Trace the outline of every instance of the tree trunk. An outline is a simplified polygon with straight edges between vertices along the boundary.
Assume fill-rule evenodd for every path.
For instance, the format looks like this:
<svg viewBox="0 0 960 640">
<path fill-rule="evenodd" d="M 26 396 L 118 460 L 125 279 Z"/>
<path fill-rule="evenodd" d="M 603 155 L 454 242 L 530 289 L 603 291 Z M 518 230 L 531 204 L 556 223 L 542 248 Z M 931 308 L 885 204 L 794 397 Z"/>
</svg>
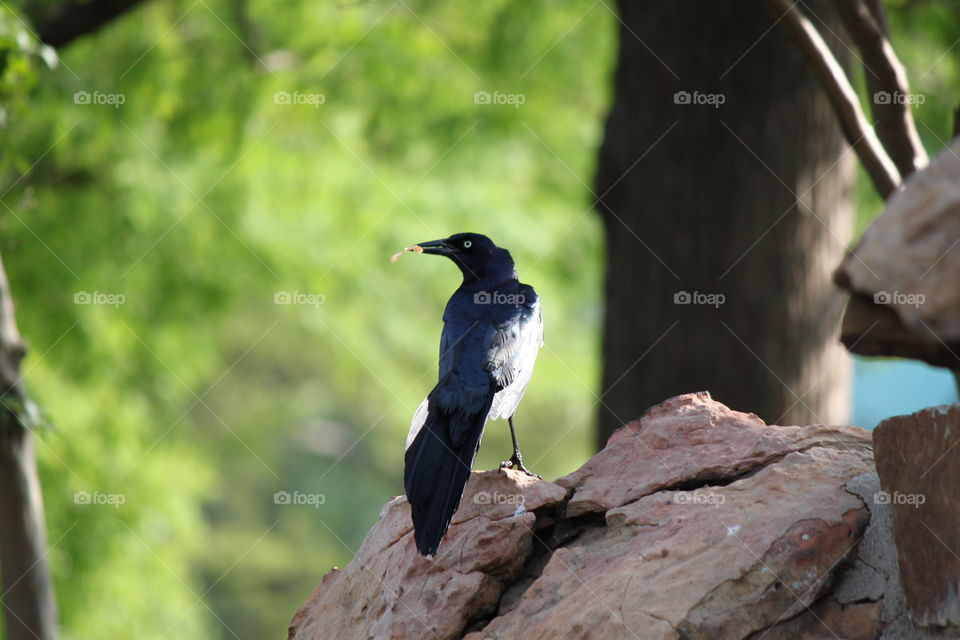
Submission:
<svg viewBox="0 0 960 640">
<path fill-rule="evenodd" d="M 760 3 L 620 0 L 620 45 L 613 100 L 599 157 L 596 184 L 607 243 L 606 304 L 603 346 L 603 391 L 597 443 L 601 448 L 612 431 L 658 402 L 684 392 L 706 390 L 728 406 L 780 424 L 836 423 L 848 420 L 850 361 L 837 339 L 842 300 L 829 279 L 851 237 L 854 158 L 844 144 L 834 113 L 803 58 Z M 809 4 L 834 32 L 841 29 L 827 2 Z"/>
<path fill-rule="evenodd" d="M 44 519 L 40 486 L 34 459 L 33 434 L 29 427 L 28 413 L 29 401 L 25 393 L 19 372 L 25 348 L 16 326 L 8 281 L 0 262 L 0 515 L 0 574 L 2 578 L 2 599 L 7 640 L 53 640 L 57 637 L 55 605 L 46 556 Z"/>
</svg>

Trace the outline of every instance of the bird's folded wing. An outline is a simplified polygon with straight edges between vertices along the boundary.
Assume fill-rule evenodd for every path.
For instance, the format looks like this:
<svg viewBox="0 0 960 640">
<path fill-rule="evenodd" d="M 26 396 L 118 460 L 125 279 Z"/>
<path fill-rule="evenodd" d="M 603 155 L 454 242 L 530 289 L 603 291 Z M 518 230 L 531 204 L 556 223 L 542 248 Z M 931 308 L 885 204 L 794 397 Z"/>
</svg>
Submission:
<svg viewBox="0 0 960 640">
<path fill-rule="evenodd" d="M 486 416 L 497 388 L 484 366 L 484 341 L 490 322 L 489 318 L 460 323 L 449 322 L 445 325 L 441 339 L 440 376 L 437 384 L 415 412 L 407 439 L 408 448 L 427 421 L 430 412 L 440 412 L 455 419 L 436 422 L 447 426 L 451 432 L 445 435 L 451 442 L 458 443 L 468 434 L 461 432 L 470 425 L 475 425 L 477 416 Z"/>
<path fill-rule="evenodd" d="M 531 287 L 521 285 L 525 303 L 507 310 L 490 329 L 485 340 L 487 354 L 485 366 L 499 388 L 489 414 L 489 418 L 507 418 L 513 415 L 531 377 L 537 354 L 543 343 L 543 327 L 539 299 Z"/>
<path fill-rule="evenodd" d="M 482 410 L 490 401 L 489 394 L 495 394 L 488 413 L 489 418 L 504 418 L 512 416 L 530 379 L 537 354 L 543 343 L 543 328 L 539 298 L 531 286 L 519 285 L 518 292 L 522 295 L 520 304 L 491 305 L 485 309 L 488 313 L 487 317 L 475 321 L 458 331 L 456 322 L 447 324 L 441 337 L 440 374 L 438 383 L 428 398 L 421 402 L 414 415 L 407 439 L 408 448 L 424 424 L 431 409 L 466 416 Z M 456 442 L 464 434 L 450 433 L 450 437 Z"/>
</svg>

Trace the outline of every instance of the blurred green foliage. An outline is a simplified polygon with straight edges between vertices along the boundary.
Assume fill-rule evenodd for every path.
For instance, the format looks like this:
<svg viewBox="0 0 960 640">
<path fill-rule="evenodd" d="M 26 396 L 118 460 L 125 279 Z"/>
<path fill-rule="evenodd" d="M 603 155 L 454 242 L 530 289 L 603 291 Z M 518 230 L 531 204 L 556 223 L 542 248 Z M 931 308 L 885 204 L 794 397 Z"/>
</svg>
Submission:
<svg viewBox="0 0 960 640">
<path fill-rule="evenodd" d="M 601 234 L 588 191 L 610 85 L 617 23 L 606 4 L 585 2 L 460 4 L 425 1 L 335 3 L 153 0 L 101 31 L 68 46 L 55 70 L 40 70 L 38 50 L 9 12 L 1 15 L 0 44 L 8 53 L 0 87 L 5 108 L 2 179 L 0 246 L 17 300 L 20 329 L 33 346 L 24 368 L 34 396 L 55 427 L 41 434 L 39 449 L 55 576 L 65 638 L 279 638 L 294 611 L 328 569 L 347 562 L 388 497 L 401 493 L 402 446 L 411 414 L 434 381 L 442 307 L 459 280 L 455 267 L 441 260 L 411 256 L 392 266 L 387 257 L 405 245 L 467 230 L 486 233 L 513 251 L 522 279 L 536 286 L 544 302 L 547 342 L 517 420 L 526 460 L 547 478 L 565 474 L 587 459 L 598 385 L 597 332 L 600 312 Z M 952 43 L 958 20 L 932 3 L 911 3 L 893 12 L 898 48 L 912 70 L 914 86 L 929 98 L 916 112 L 931 151 L 948 137 L 958 69 L 954 56 L 937 56 Z M 491 424 L 477 466 L 492 469 L 511 450 L 505 423 Z M 274 493 L 323 494 L 320 506 L 277 504 Z M 75 503 L 77 492 L 125 497 L 121 506 Z M 484 104 L 481 92 L 503 97 L 523 105 Z M 880 205 L 861 191 L 864 212 L 875 213 Z M 287 295 L 318 304 L 276 304 Z"/>
<path fill-rule="evenodd" d="M 387 258 L 403 246 L 465 230 L 485 232 L 513 251 L 523 279 L 535 285 L 544 300 L 549 341 L 517 421 L 528 460 L 544 476 L 562 475 L 587 458 L 597 382 L 596 333 L 599 311 L 600 235 L 587 192 L 606 99 L 615 18 L 601 7 L 569 2 L 550 7 L 500 2 L 460 8 L 437 2 L 343 4 L 157 1 L 63 50 L 60 68 L 43 76 L 9 143 L 37 165 L 8 171 L 5 185 L 28 173 L 3 199 L 17 215 L 2 216 L 0 246 L 13 284 L 22 330 L 33 346 L 25 367 L 32 391 L 55 425 L 39 447 L 57 588 L 66 638 L 279 637 L 294 612 L 326 571 L 349 560 L 386 500 L 402 491 L 402 449 L 412 411 L 435 381 L 440 314 L 460 276 L 446 261 L 412 256 L 393 266 Z M 477 465 L 492 468 L 511 452 L 506 424 L 494 423 Z M 324 495 L 320 507 L 274 504 L 277 491 Z M 75 492 L 124 495 L 121 506 L 74 504 Z M 476 92 L 524 94 L 524 105 L 477 104 Z M 274 304 L 283 292 L 312 295 L 323 304 Z M 94 302 L 122 299 L 122 304 L 76 304 L 85 291 Z"/>
</svg>

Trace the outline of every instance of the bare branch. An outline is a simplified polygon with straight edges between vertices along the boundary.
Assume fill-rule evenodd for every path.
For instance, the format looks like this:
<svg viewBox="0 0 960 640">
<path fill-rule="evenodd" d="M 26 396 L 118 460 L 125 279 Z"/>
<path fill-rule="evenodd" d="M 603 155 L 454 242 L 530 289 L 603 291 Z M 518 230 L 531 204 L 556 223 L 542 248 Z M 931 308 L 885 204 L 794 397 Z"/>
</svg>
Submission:
<svg viewBox="0 0 960 640">
<path fill-rule="evenodd" d="M 896 54 L 886 33 L 885 20 L 878 22 L 877 15 L 883 16 L 882 7 L 872 0 L 869 8 L 864 0 L 836 0 L 834 5 L 847 31 L 863 56 L 868 92 L 870 96 L 873 114 L 877 121 L 876 128 L 877 135 L 904 179 L 915 171 L 927 166 L 929 159 L 920 141 L 911 112 L 911 102 L 906 71 Z"/>
<path fill-rule="evenodd" d="M 902 181 L 899 171 L 882 145 L 862 109 L 858 98 L 843 69 L 817 30 L 790 0 L 765 0 L 766 4 L 773 10 L 808 60 L 819 77 L 847 139 L 858 155 L 875 187 L 882 197 L 887 198 L 898 188 Z"/>
<path fill-rule="evenodd" d="M 69 0 L 58 3 L 33 2 L 24 6 L 24 11 L 32 23 L 41 41 L 54 47 L 62 47 L 81 36 L 95 32 L 108 23 L 142 2 L 144 0 Z"/>
<path fill-rule="evenodd" d="M 882 33 L 885 37 L 889 38 L 889 26 L 883 6 L 882 0 L 866 0 L 868 8 L 874 20 L 879 27 Z"/>
</svg>

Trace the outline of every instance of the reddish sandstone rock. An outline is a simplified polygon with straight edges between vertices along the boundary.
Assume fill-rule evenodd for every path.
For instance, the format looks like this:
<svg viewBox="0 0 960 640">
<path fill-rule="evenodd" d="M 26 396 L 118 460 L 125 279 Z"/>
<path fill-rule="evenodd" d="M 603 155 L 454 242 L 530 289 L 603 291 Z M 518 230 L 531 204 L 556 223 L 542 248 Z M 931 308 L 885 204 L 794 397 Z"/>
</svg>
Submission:
<svg viewBox="0 0 960 640">
<path fill-rule="evenodd" d="M 409 505 L 404 498 L 395 498 L 383 508 L 378 522 L 369 533 L 353 560 L 343 569 L 330 571 L 292 620 L 288 638 L 299 640 L 366 638 L 449 638 L 458 636 L 467 623 L 494 611 L 504 586 L 518 575 L 531 551 L 536 511 L 561 502 L 565 491 L 552 483 L 538 480 L 517 471 L 499 470 L 486 472 L 474 472 L 465 489 L 461 505 L 435 559 L 420 557 L 414 546 Z"/>
<path fill-rule="evenodd" d="M 883 491 L 876 494 L 875 499 L 891 506 L 893 515 L 893 526 L 898 553 L 900 575 L 909 610 L 919 624 L 934 627 L 960 624 L 960 596 L 957 591 L 960 580 L 960 521 L 957 503 L 960 477 L 960 405 L 927 408 L 910 415 L 893 417 L 882 421 L 873 433 L 877 469 Z"/>
<path fill-rule="evenodd" d="M 467 636 L 468 640 L 524 638 L 590 638 L 589 628 L 605 629 L 595 637 L 686 638 L 742 638 L 801 612 L 817 598 L 835 566 L 849 553 L 869 517 L 861 501 L 844 490 L 844 483 L 869 468 L 869 449 L 864 446 L 846 450 L 816 447 L 802 453 L 794 453 L 731 485 L 683 491 L 662 490 L 606 512 L 604 524 L 554 552 L 538 578 L 529 586 L 517 605 L 495 618 L 480 632 Z M 559 620 L 581 621 L 565 627 Z"/>
<path fill-rule="evenodd" d="M 858 559 L 858 544 L 870 518 L 869 504 L 847 484 L 873 476 L 869 433 L 852 427 L 767 427 L 755 415 L 733 412 L 703 393 L 671 398 L 612 436 L 603 452 L 556 484 L 505 471 L 474 473 L 437 560 L 420 558 L 413 547 L 407 502 L 401 497 L 389 502 L 357 555 L 343 570 L 330 572 L 291 623 L 290 637 L 297 640 L 409 638 L 466 639 L 750 638 L 829 637 L 873 638 L 884 624 L 879 609 L 888 587 L 861 572 L 872 569 Z M 857 580 L 842 581 L 843 573 L 856 566 Z M 834 599 L 831 589 L 844 583 L 844 599 Z"/>
<path fill-rule="evenodd" d="M 612 435 L 606 448 L 573 473 L 556 481 L 562 486 L 576 488 L 565 513 L 570 517 L 593 511 L 605 511 L 662 488 L 686 482 L 714 483 L 727 481 L 760 468 L 790 452 L 801 451 L 812 446 L 863 447 L 869 436 L 862 429 L 851 427 L 828 427 L 821 425 L 801 427 L 769 427 L 754 414 L 740 413 L 712 400 L 706 392 L 675 397 L 649 409 L 642 418 L 629 424 Z"/>
<path fill-rule="evenodd" d="M 869 355 L 892 355 L 922 359 L 932 364 L 954 368 L 957 364 L 956 354 L 960 348 L 960 276 L 960 179 L 960 140 L 955 139 L 926 168 L 911 175 L 900 190 L 891 196 L 883 213 L 870 224 L 855 247 L 845 258 L 835 273 L 837 283 L 854 294 L 844 315 L 840 338 L 853 352 Z"/>
</svg>

